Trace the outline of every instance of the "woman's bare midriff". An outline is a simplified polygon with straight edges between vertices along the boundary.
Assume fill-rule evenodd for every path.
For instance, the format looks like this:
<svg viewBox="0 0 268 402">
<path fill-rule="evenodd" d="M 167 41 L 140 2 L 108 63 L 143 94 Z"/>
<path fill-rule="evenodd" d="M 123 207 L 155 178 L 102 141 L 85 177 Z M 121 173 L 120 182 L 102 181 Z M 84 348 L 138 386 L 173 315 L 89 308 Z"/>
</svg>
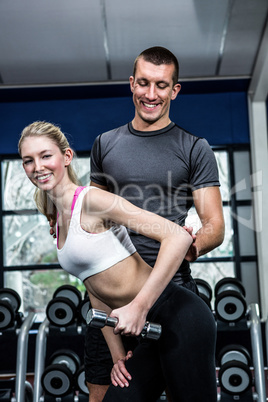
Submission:
<svg viewBox="0 0 268 402">
<path fill-rule="evenodd" d="M 87 278 L 84 282 L 86 289 L 94 296 L 109 306 L 113 309 L 118 308 L 131 302 L 140 290 L 150 274 L 152 268 L 142 260 L 138 253 L 136 251 L 134 254 L 104 271 L 102 272 Z"/>
</svg>

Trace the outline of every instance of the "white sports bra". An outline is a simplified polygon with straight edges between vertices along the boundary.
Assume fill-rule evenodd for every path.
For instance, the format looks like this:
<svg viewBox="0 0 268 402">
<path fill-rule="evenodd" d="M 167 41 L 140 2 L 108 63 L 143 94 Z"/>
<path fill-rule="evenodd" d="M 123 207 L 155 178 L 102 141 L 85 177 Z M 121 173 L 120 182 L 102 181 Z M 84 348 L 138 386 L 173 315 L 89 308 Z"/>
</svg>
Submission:
<svg viewBox="0 0 268 402">
<path fill-rule="evenodd" d="M 64 245 L 60 250 L 57 245 L 57 252 L 58 260 L 62 268 L 71 274 L 77 277 L 82 281 L 89 277 L 105 270 L 135 253 L 136 249 L 131 241 L 126 228 L 120 225 L 113 226 L 104 232 L 98 233 L 89 233 L 83 230 L 80 223 L 82 205 L 85 194 L 91 189 L 96 187 L 78 187 L 75 193 L 72 208 L 72 214 L 67 237 Z"/>
</svg>

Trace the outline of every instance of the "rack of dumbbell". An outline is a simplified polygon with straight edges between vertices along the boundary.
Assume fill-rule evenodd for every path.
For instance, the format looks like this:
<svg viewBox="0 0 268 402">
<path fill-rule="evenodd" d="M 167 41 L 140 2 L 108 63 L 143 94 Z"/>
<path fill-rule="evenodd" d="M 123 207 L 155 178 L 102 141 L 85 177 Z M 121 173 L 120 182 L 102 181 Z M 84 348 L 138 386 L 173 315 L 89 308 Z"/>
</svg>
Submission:
<svg viewBox="0 0 268 402">
<path fill-rule="evenodd" d="M 31 384 L 26 379 L 28 352 L 28 342 L 30 330 L 35 320 L 36 316 L 32 311 L 26 317 L 19 311 L 21 306 L 21 299 L 19 295 L 15 290 L 8 288 L 0 288 L 0 324 L 1 346 L 1 374 L 6 374 L 6 379 L 0 379 L 0 402 L 33 402 L 33 389 Z M 10 375 L 7 372 L 11 370 Z M 11 375 L 11 372 L 16 375 Z"/>
<path fill-rule="evenodd" d="M 90 302 L 86 292 L 83 298 L 80 291 L 75 287 L 71 285 L 62 285 L 54 292 L 53 297 L 48 304 L 46 310 L 46 318 L 40 325 L 36 340 L 35 367 L 34 394 L 34 402 L 84 402 L 89 400 L 89 393 L 85 381 L 85 377 L 83 363 L 84 341 L 84 336 L 86 324 L 86 315 L 90 307 Z"/>
<path fill-rule="evenodd" d="M 227 277 L 222 279 L 216 283 L 214 290 L 214 312 L 216 317 L 217 327 L 217 345 L 216 358 L 218 369 L 218 383 L 220 390 L 218 400 L 225 402 L 237 400 L 244 402 L 250 402 L 254 401 L 265 402 L 266 398 L 263 345 L 260 317 L 258 304 L 253 303 L 247 306 L 245 289 L 241 282 L 236 278 Z"/>
</svg>

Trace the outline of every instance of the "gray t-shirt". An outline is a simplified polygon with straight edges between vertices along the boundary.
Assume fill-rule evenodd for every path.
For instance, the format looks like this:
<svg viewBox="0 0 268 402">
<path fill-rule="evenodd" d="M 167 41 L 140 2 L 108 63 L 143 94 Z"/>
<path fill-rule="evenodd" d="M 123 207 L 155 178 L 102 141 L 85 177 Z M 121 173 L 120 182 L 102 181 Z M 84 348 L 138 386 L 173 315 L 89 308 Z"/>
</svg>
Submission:
<svg viewBox="0 0 268 402">
<path fill-rule="evenodd" d="M 181 225 L 184 224 L 188 211 L 193 204 L 192 191 L 203 187 L 219 186 L 218 171 L 214 153 L 205 139 L 197 137 L 185 131 L 174 123 L 170 123 L 167 127 L 161 130 L 149 132 L 136 131 L 130 123 L 115 129 L 99 135 L 94 142 L 91 154 L 91 180 L 98 184 L 107 186 L 109 190 L 127 199 L 135 205 L 158 214 Z M 146 262 L 153 266 L 160 244 L 153 240 L 132 232 L 130 234 L 135 246 Z M 185 260 L 178 272 L 181 277 L 187 276 L 190 272 L 189 265 Z"/>
</svg>

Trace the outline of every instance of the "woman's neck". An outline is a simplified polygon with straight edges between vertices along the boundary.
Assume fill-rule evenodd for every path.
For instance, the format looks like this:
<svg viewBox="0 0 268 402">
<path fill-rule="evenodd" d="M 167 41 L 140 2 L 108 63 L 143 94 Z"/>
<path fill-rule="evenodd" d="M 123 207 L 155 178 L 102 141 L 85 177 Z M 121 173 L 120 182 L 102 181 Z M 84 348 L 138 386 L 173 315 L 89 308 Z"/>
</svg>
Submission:
<svg viewBox="0 0 268 402">
<path fill-rule="evenodd" d="M 71 182 L 62 186 L 57 186 L 57 189 L 53 189 L 53 192 L 48 192 L 48 196 L 56 207 L 57 211 L 60 215 L 69 214 L 71 210 L 71 207 L 74 195 L 75 192 L 78 187 L 79 186 Z"/>
</svg>

